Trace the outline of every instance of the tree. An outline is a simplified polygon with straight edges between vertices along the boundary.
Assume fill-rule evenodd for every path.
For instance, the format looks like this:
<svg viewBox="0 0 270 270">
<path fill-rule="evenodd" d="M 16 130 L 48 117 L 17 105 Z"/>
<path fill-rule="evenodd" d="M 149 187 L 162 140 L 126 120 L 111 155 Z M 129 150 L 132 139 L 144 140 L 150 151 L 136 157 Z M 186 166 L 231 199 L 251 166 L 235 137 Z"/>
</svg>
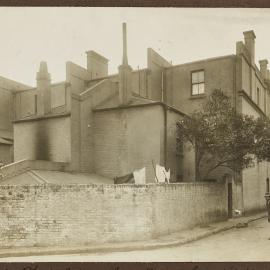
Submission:
<svg viewBox="0 0 270 270">
<path fill-rule="evenodd" d="M 255 149 L 254 154 L 255 154 L 258 161 L 262 161 L 264 160 L 269 162 L 270 160 L 270 119 L 267 117 L 261 117 L 256 120 L 255 140 Z"/>
<path fill-rule="evenodd" d="M 254 117 L 237 113 L 235 109 L 232 105 L 229 97 L 224 94 L 221 90 L 214 90 L 207 100 L 200 111 L 195 112 L 189 116 L 185 116 L 183 120 L 177 123 L 178 131 L 178 137 L 183 141 L 188 141 L 195 148 L 195 164 L 197 181 L 205 179 L 216 169 L 222 167 L 228 168 L 235 172 L 239 172 L 244 168 L 252 166 L 256 157 L 259 160 L 270 160 L 270 123 L 268 118 L 261 118 L 255 119 Z"/>
</svg>

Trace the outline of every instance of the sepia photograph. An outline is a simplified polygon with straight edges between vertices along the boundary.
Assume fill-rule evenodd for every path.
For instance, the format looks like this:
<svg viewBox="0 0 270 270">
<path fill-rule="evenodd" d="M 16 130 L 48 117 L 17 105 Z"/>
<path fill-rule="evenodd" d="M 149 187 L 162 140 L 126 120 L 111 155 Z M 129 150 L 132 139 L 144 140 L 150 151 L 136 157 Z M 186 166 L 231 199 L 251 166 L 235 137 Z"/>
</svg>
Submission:
<svg viewBox="0 0 270 270">
<path fill-rule="evenodd" d="M 1 7 L 0 13 L 1 50 L 0 56 L 0 262 L 264 262 L 270 261 L 270 165 L 270 52 L 270 8 L 242 8 L 72 7 Z"/>
</svg>

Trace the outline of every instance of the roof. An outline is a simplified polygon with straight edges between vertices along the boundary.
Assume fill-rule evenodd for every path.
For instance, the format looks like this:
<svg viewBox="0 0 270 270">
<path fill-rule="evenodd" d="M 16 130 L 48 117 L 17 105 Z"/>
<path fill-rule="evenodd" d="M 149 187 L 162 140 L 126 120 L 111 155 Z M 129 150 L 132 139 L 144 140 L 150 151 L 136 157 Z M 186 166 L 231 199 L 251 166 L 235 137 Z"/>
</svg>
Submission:
<svg viewBox="0 0 270 270">
<path fill-rule="evenodd" d="M 159 105 L 169 110 L 182 115 L 186 115 L 186 114 L 179 110 L 166 104 L 166 103 L 160 101 L 156 101 L 149 99 L 141 97 L 137 97 L 133 95 L 132 99 L 131 99 L 130 103 L 129 103 L 125 105 L 110 106 L 106 106 L 106 104 L 102 106 L 97 106 L 94 110 L 93 108 L 93 112 L 100 112 L 104 111 L 117 110 L 142 107 L 150 106 L 154 106 Z"/>
<path fill-rule="evenodd" d="M 138 96 L 137 96 L 133 94 L 133 95 L 130 102 L 127 105 L 123 106 L 118 104 L 113 105 L 109 102 L 102 103 L 102 104 L 95 107 L 94 110 L 95 111 L 101 110 L 105 110 L 113 108 L 118 108 L 129 107 L 143 105 L 153 104 L 157 102 L 156 101 L 149 99 Z M 117 101 L 118 101 L 118 97 L 117 96 Z M 120 102 L 116 102 L 118 103 Z"/>
<path fill-rule="evenodd" d="M 31 88 L 30 86 L 23 84 L 13 80 L 7 78 L 2 76 L 0 76 L 0 88 L 4 89 L 9 90 L 12 92 L 20 91 L 26 89 Z"/>
<path fill-rule="evenodd" d="M 107 58 L 96 52 L 92 50 L 88 50 L 90 51 L 86 51 L 86 54 L 93 57 L 98 58 L 100 60 L 101 60 L 106 63 L 109 61 Z"/>
<path fill-rule="evenodd" d="M 110 184 L 114 184 L 113 179 L 106 178 L 99 175 L 93 174 L 82 173 L 64 172 L 57 171 L 39 170 L 31 170 L 10 178 L 5 179 L 0 182 L 0 185 L 32 185 L 55 184 Z"/>
<path fill-rule="evenodd" d="M 193 61 L 179 64 L 173 65 L 169 67 L 164 68 L 167 69 L 173 69 L 173 68 L 182 66 L 195 64 L 200 63 L 212 61 L 216 61 L 228 58 L 235 58 L 236 56 L 235 54 L 231 54 L 231 55 L 220 56 L 216 57 L 207 58 Z"/>
</svg>

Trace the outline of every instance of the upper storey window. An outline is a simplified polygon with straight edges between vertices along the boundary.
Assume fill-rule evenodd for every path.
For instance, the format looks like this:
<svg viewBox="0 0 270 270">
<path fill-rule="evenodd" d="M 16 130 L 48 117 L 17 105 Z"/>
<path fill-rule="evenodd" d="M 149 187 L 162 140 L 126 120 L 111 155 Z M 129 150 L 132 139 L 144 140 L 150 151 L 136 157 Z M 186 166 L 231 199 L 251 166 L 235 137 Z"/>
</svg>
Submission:
<svg viewBox="0 0 270 270">
<path fill-rule="evenodd" d="M 204 71 L 194 71 L 196 72 L 192 72 L 192 95 L 197 95 L 206 93 L 205 92 L 205 81 Z"/>
</svg>

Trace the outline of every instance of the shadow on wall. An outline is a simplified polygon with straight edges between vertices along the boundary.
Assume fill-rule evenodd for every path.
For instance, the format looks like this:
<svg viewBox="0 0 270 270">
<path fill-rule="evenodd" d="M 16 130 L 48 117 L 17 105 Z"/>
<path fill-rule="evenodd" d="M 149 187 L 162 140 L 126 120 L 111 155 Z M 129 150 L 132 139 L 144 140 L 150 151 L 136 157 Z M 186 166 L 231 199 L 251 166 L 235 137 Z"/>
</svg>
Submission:
<svg viewBox="0 0 270 270">
<path fill-rule="evenodd" d="M 36 136 L 37 136 L 37 139 L 35 151 L 36 151 L 35 156 L 37 160 L 50 160 L 49 149 L 49 141 L 48 134 L 46 126 L 42 123 L 43 122 L 39 123 Z"/>
</svg>

